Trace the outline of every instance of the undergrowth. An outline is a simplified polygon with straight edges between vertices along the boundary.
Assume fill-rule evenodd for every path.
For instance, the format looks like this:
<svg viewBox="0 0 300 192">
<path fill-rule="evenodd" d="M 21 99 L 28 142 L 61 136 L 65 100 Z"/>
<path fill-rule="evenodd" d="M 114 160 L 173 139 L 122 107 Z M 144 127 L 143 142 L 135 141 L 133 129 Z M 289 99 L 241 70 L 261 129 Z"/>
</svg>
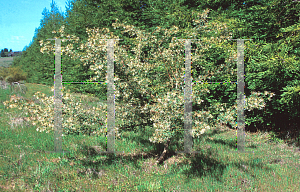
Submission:
<svg viewBox="0 0 300 192">
<path fill-rule="evenodd" d="M 68 135 L 63 137 L 63 149 L 70 153 L 58 154 L 49 152 L 54 150 L 53 134 L 41 133 L 36 131 L 36 127 L 29 124 L 24 124 L 13 129 L 9 124 L 11 120 L 7 114 L 21 114 L 17 110 L 5 109 L 2 102 L 9 99 L 9 91 L 1 90 L 0 117 L 0 168 L 0 186 L 3 191 L 140 191 L 297 191 L 299 187 L 299 162 L 300 158 L 299 151 L 277 138 L 275 133 L 269 132 L 260 132 L 252 133 L 246 132 L 245 153 L 236 153 L 236 131 L 223 126 L 219 129 L 208 130 L 200 139 L 194 139 L 193 150 L 199 153 L 186 154 L 174 152 L 183 150 L 183 138 L 177 138 L 182 145 L 170 145 L 171 149 L 162 165 L 156 165 L 155 160 L 164 146 L 154 145 L 149 141 L 151 127 L 141 127 L 135 131 L 123 131 L 120 139 L 115 140 L 116 151 L 125 151 L 120 154 L 101 154 L 100 152 L 106 150 L 106 140 L 105 135 L 99 137 L 76 135 Z M 24 97 L 31 98 L 35 91 L 41 91 L 47 95 L 51 94 L 50 87 L 34 84 L 26 84 L 28 91 Z"/>
</svg>

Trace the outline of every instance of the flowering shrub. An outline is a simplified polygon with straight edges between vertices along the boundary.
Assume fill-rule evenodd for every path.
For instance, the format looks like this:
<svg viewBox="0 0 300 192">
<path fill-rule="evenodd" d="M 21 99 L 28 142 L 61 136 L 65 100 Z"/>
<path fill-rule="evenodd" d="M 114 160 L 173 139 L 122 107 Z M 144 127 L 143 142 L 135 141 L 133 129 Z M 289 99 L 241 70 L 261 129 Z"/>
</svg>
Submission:
<svg viewBox="0 0 300 192">
<path fill-rule="evenodd" d="M 175 26 L 169 30 L 162 30 L 159 26 L 154 33 L 158 33 L 161 31 L 165 31 L 165 37 L 157 43 L 152 33 L 147 41 L 138 41 L 138 47 L 131 50 L 136 53 L 137 57 L 133 58 L 128 54 L 126 49 L 117 47 L 115 61 L 123 64 L 126 63 L 125 74 L 130 77 L 128 82 L 120 82 L 120 79 L 116 73 L 114 81 L 116 85 L 115 92 L 116 101 L 125 100 L 124 109 L 116 107 L 117 114 L 121 114 L 121 119 L 126 119 L 127 122 L 134 122 L 145 121 L 139 117 L 144 113 L 150 112 L 150 118 L 153 122 L 153 126 L 157 128 L 154 137 L 158 136 L 163 138 L 150 140 L 156 142 L 164 142 L 169 139 L 173 133 L 165 134 L 169 131 L 173 131 L 175 127 L 182 127 L 183 121 L 182 122 L 183 111 L 178 110 L 178 107 L 183 107 L 183 98 L 181 95 L 179 103 L 174 104 L 174 99 L 180 94 L 174 90 L 174 84 L 181 84 L 185 68 L 178 68 L 178 63 L 184 62 L 179 53 L 174 63 L 169 56 L 162 60 L 158 55 L 173 55 L 172 50 L 182 46 L 180 42 L 170 43 L 170 48 L 166 48 L 162 47 L 163 39 L 167 39 L 171 34 L 179 33 L 178 27 Z M 106 50 L 106 45 L 102 39 L 119 39 L 111 33 L 109 38 L 109 29 L 86 29 L 89 36 L 88 40 L 85 44 L 81 44 L 77 49 L 85 49 L 86 55 L 79 54 L 80 60 L 86 65 L 87 62 L 95 63 L 90 68 L 95 71 L 96 77 L 90 80 L 95 80 L 106 75 L 105 64 L 107 59 Z M 142 45 L 147 45 L 149 40 L 151 46 L 158 43 L 159 47 L 156 52 L 150 55 L 148 59 L 152 59 L 151 64 L 147 62 L 140 62 L 141 50 Z M 198 135 L 211 127 L 200 122 L 207 118 L 211 118 L 211 115 L 204 116 L 205 112 L 194 112 L 193 116 L 203 118 L 195 121 L 196 123 L 194 134 Z M 122 28 L 132 36 L 145 37 L 145 33 L 133 30 L 134 26 L 128 26 L 118 23 L 112 24 L 116 28 Z M 79 57 L 72 49 L 72 44 L 62 48 L 62 52 L 67 54 L 74 58 Z M 41 41 L 40 44 L 45 46 L 41 48 L 41 52 L 46 52 L 54 48 Z M 148 104 L 142 105 L 140 99 L 136 97 L 137 94 L 141 97 L 151 98 Z M 130 113 L 126 112 L 131 109 L 131 104 L 137 104 L 140 109 Z M 158 131 L 166 123 L 175 126 L 164 131 Z M 155 89 L 156 97 L 149 92 L 148 83 L 151 83 L 152 91 Z M 69 39 L 70 35 L 64 35 L 63 26 L 59 32 L 61 37 L 67 36 Z M 160 77 L 153 82 L 153 74 L 157 73 Z M 181 116 L 173 117 L 175 110 L 178 115 L 181 111 Z M 170 116 L 169 120 L 164 119 L 165 113 Z M 192 31 L 193 36 L 197 34 L 197 31 Z M 197 90 L 197 92 L 208 91 L 204 89 L 202 90 Z M 158 110 L 163 113 L 157 112 L 158 107 L 162 107 Z M 208 45 L 203 48 L 208 50 Z M 95 52 L 100 53 L 96 55 L 92 54 Z M 173 111 L 167 113 L 171 108 Z M 221 36 L 222 40 L 226 36 Z M 121 58 L 122 54 L 126 56 Z M 196 100 L 194 96 L 193 103 Z M 200 98 L 197 98 L 199 104 Z M 75 36 L 74 40 L 78 40 Z M 160 94 L 164 92 L 168 94 Z M 176 126 L 172 123 L 176 122 Z M 160 82 L 167 82 L 165 84 Z M 122 95 L 119 93 L 125 93 Z M 58 33 L 54 31 L 53 33 Z"/>
<path fill-rule="evenodd" d="M 93 107 L 94 113 L 91 113 L 91 110 L 84 110 L 82 104 L 74 101 L 74 97 L 70 93 L 66 93 L 63 98 L 62 109 L 63 118 L 66 122 L 63 121 L 63 126 L 64 134 L 74 133 L 78 134 L 79 132 L 85 135 L 90 134 L 100 135 L 100 134 L 104 133 L 105 129 L 104 123 L 106 122 L 106 117 L 100 116 L 97 112 L 105 110 L 105 106 L 100 106 L 100 108 Z M 32 102 L 25 102 L 21 97 L 11 96 L 11 100 L 2 103 L 8 108 L 17 108 L 20 110 L 24 111 L 26 115 L 28 114 L 32 117 L 31 120 L 32 125 L 38 125 L 38 128 L 36 130 L 41 132 L 45 131 L 48 133 L 53 130 L 54 126 L 54 110 L 53 106 L 54 96 L 50 97 L 46 97 L 44 93 L 37 92 L 34 96 L 35 99 L 40 101 L 42 105 Z M 52 86 L 52 91 L 54 90 Z M 85 127 L 80 127 L 83 125 Z"/>
<path fill-rule="evenodd" d="M 62 111 L 63 117 L 68 122 L 63 122 L 64 135 L 75 133 L 90 134 L 99 135 L 105 133 L 105 128 L 104 123 L 107 123 L 107 119 L 99 114 L 107 109 L 106 105 L 99 108 L 92 107 L 95 112 L 91 114 L 90 110 L 84 110 L 83 105 L 77 102 L 74 102 L 74 98 L 70 93 L 66 93 L 66 95 L 63 99 L 63 107 Z M 154 123 L 155 132 L 149 140 L 154 143 L 158 142 L 158 143 L 162 142 L 162 138 L 169 137 L 174 134 L 174 131 L 182 130 L 184 117 L 183 116 L 183 111 L 178 109 L 184 105 L 182 101 L 183 97 L 179 91 L 167 92 L 168 99 L 159 100 L 161 103 L 151 110 L 155 114 L 150 118 Z M 53 96 L 47 97 L 42 93 L 38 92 L 34 95 L 35 99 L 42 101 L 42 106 L 31 102 L 24 102 L 20 97 L 12 96 L 10 100 L 2 103 L 8 108 L 16 108 L 32 116 L 31 121 L 32 125 L 38 125 L 37 131 L 45 131 L 48 133 L 54 129 L 54 123 Z M 223 106 L 227 103 L 213 106 L 213 108 L 220 111 L 217 120 L 207 111 L 200 111 L 202 112 L 194 111 L 193 114 L 193 127 L 192 131 L 193 137 L 198 137 L 213 126 L 217 126 L 218 122 L 226 123 L 230 123 L 233 128 L 237 128 L 234 117 L 236 113 L 234 109 L 236 105 L 232 106 L 231 108 L 227 108 L 225 112 L 220 112 L 225 110 Z M 265 105 L 263 98 L 256 98 L 262 93 L 253 92 L 251 96 L 245 99 L 245 109 L 249 111 L 259 107 L 261 110 Z M 180 124 L 171 124 L 171 120 L 172 114 L 175 114 L 175 118 L 180 119 Z M 208 119 L 212 119 L 215 125 L 209 125 L 206 121 Z M 116 126 L 116 131 L 117 137 L 121 137 L 118 131 L 120 127 Z M 203 100 L 196 98 L 196 101 L 199 105 Z M 164 107 L 170 110 L 159 111 L 159 109 Z M 170 99 L 174 103 L 167 104 Z M 268 100 L 275 94 L 271 93 Z M 269 94 L 269 92 L 265 91 L 265 96 Z M 161 113 L 165 114 L 164 116 L 158 115 Z M 146 104 L 145 109 L 150 105 Z M 199 129 L 200 126 L 205 128 L 203 129 Z M 115 106 L 119 109 L 119 105 Z M 127 113 L 125 111 L 125 115 L 129 115 Z"/>
<path fill-rule="evenodd" d="M 119 41 L 116 41 L 115 58 L 116 65 L 121 65 L 126 67 L 117 66 L 118 69 L 122 69 L 122 76 L 115 74 L 114 82 L 115 82 L 116 115 L 122 120 L 125 120 L 122 125 L 142 122 L 147 120 L 140 117 L 146 114 L 150 114 L 147 118 L 153 122 L 153 135 L 149 140 L 154 143 L 164 143 L 169 142 L 179 129 L 183 130 L 184 120 L 183 115 L 184 99 L 181 91 L 176 90 L 175 86 L 182 84 L 185 68 L 182 68 L 179 64 L 184 62 L 183 56 L 179 49 L 183 47 L 180 41 L 167 43 L 170 47 L 166 48 L 166 43 L 172 37 L 173 41 L 179 35 L 187 37 L 197 38 L 199 28 L 206 29 L 204 26 L 196 29 L 190 29 L 186 31 L 181 31 L 175 26 L 170 29 L 161 29 L 159 26 L 155 31 L 150 34 L 140 30 L 134 29 L 134 26 L 130 26 L 114 22 L 113 27 L 123 29 L 122 33 L 127 33 L 131 36 L 137 36 L 136 46 L 130 50 L 136 54 L 135 58 L 128 54 L 128 49 L 118 46 Z M 73 43 L 62 48 L 62 53 L 69 55 L 73 58 L 79 58 L 85 65 L 89 62 L 92 62 L 90 69 L 94 71 L 96 76 L 89 80 L 94 81 L 101 77 L 105 77 L 107 72 L 105 68 L 107 60 L 105 41 L 100 39 L 120 39 L 107 29 L 86 29 L 89 36 L 87 41 L 79 46 L 77 49 L 86 50 L 85 54 L 77 54 L 73 48 Z M 198 137 L 207 130 L 215 126 L 220 122 L 229 122 L 232 127 L 237 127 L 234 120 L 236 104 L 228 108 L 225 104 L 218 104 L 212 103 L 208 111 L 192 111 L 193 118 L 192 133 L 194 137 Z M 233 37 L 220 29 L 227 28 L 225 24 L 221 24 L 217 21 L 211 24 L 210 28 L 216 29 L 217 37 L 203 38 L 203 41 L 207 43 L 195 52 L 196 55 L 201 55 L 214 45 L 217 45 L 225 50 L 233 49 L 230 44 L 223 43 L 224 39 Z M 65 111 L 68 124 L 63 126 L 69 131 L 81 131 L 81 124 L 89 125 L 89 122 L 84 121 L 83 115 L 74 115 L 76 110 L 81 110 L 78 103 L 72 104 L 72 99 L 68 109 L 65 105 L 63 109 Z M 48 107 L 49 111 L 39 118 L 39 122 L 43 124 L 40 130 L 49 130 L 53 129 L 52 123 L 53 112 L 51 107 Z M 246 99 L 246 109 L 260 108 L 264 107 L 264 100 L 256 97 L 261 93 L 253 93 L 253 96 Z M 228 64 L 227 66 L 223 65 L 217 66 L 214 71 L 208 72 L 209 75 L 219 75 L 222 80 L 226 72 L 232 71 L 232 67 Z M 192 98 L 193 103 L 201 104 L 203 101 L 199 96 L 201 92 L 204 98 L 209 91 L 208 89 L 200 89 L 196 85 Z M 54 49 L 53 45 L 40 41 L 41 48 L 41 52 L 45 52 L 52 53 Z M 147 57 L 141 51 L 144 45 L 153 48 L 149 53 Z M 60 33 L 59 37 L 71 37 L 64 34 L 64 26 L 59 31 L 53 33 Z M 48 103 L 48 106 L 53 105 L 53 98 L 48 100 L 43 96 L 44 103 Z M 210 110 L 220 111 L 216 119 L 212 114 Z M 203 60 L 198 57 L 192 59 L 196 63 Z M 160 40 L 153 34 L 160 34 L 164 33 Z M 67 100 L 72 96 L 67 94 L 63 98 Z M 106 110 L 103 106 L 99 111 L 106 112 Z M 147 103 L 143 102 L 141 98 L 147 98 Z M 174 50 L 179 54 L 174 58 Z M 199 80 L 205 80 L 205 77 L 199 77 Z M 132 104 L 138 106 L 133 110 Z M 123 101 L 124 105 L 119 105 L 120 101 Z M 120 127 L 116 126 L 116 133 Z M 139 38 L 148 38 L 144 41 Z M 205 17 L 207 11 L 201 16 Z M 74 40 L 79 40 L 75 36 Z M 212 31 L 208 28 L 207 32 Z M 46 120 L 50 117 L 50 121 Z M 265 92 L 265 95 L 270 93 Z"/>
</svg>

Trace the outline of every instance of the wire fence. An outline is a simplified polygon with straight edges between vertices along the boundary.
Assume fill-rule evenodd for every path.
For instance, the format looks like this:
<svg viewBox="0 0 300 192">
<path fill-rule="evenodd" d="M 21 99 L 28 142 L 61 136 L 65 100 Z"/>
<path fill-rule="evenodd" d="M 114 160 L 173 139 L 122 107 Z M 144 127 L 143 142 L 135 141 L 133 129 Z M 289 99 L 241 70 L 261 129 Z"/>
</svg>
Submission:
<svg viewBox="0 0 300 192">
<path fill-rule="evenodd" d="M 2 80 L 1 79 L 0 84 L 1 89 L 6 89 L 10 88 L 8 83 L 6 81 Z"/>
<path fill-rule="evenodd" d="M 20 94 L 24 94 L 25 95 L 27 91 L 27 88 L 24 83 L 19 82 L 15 82 L 9 83 L 4 80 L 2 80 L 1 79 L 0 84 L 1 89 L 10 89 L 12 95 L 13 94 L 18 94 L 16 95 L 20 96 Z"/>
</svg>

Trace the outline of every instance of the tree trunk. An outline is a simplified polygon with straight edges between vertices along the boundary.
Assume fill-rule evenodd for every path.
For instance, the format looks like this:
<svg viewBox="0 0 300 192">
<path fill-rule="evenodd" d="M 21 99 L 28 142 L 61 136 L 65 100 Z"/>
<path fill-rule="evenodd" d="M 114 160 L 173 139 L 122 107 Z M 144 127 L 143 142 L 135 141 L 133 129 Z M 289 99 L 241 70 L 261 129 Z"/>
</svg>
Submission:
<svg viewBox="0 0 300 192">
<path fill-rule="evenodd" d="M 164 145 L 164 149 L 162 153 L 159 158 L 158 158 L 156 162 L 157 164 L 161 164 L 165 158 L 166 155 L 168 151 L 168 148 L 171 140 L 170 137 Z"/>
</svg>

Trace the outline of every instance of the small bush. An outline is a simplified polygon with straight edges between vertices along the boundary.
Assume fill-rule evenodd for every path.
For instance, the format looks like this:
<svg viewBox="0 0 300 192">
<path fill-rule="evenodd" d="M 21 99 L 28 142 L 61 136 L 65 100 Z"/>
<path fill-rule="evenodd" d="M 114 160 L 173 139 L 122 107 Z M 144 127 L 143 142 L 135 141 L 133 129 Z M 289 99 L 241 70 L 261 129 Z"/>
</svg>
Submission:
<svg viewBox="0 0 300 192">
<path fill-rule="evenodd" d="M 10 67 L 6 68 L 4 67 L 0 67 L 0 80 L 3 80 L 9 83 L 22 81 L 27 79 L 27 73 L 26 73 L 19 67 Z"/>
</svg>

